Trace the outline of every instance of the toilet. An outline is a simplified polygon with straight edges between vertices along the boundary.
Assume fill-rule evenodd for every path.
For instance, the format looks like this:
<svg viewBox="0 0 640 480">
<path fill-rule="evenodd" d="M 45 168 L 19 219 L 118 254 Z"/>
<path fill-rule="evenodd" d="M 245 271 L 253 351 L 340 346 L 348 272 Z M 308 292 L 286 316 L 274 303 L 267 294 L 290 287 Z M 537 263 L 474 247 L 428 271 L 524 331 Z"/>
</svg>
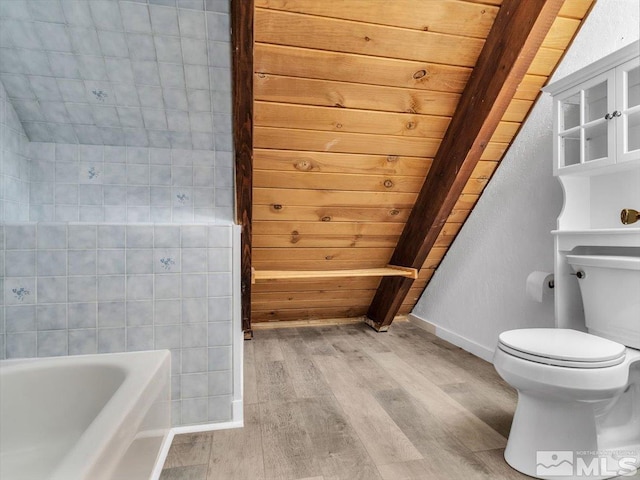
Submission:
<svg viewBox="0 0 640 480">
<path fill-rule="evenodd" d="M 517 470 L 532 477 L 546 479 L 603 479 L 631 473 L 640 465 L 640 257 L 599 255 L 567 255 L 567 261 L 577 276 L 583 303 L 587 333 L 575 330 L 555 328 L 541 328 L 510 330 L 500 334 L 493 364 L 502 378 L 518 391 L 518 402 L 505 453 L 506 462 Z"/>
</svg>

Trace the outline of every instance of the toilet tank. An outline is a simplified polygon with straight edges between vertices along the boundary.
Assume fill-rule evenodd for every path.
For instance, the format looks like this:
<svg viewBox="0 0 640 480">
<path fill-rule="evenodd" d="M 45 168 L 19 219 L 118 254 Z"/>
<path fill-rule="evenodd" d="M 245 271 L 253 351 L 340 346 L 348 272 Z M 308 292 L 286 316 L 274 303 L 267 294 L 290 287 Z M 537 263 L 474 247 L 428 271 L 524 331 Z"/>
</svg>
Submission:
<svg viewBox="0 0 640 480">
<path fill-rule="evenodd" d="M 567 255 L 567 260 L 578 277 L 578 281 L 582 296 L 587 330 L 591 333 L 620 343 L 632 348 L 640 349 L 640 257 L 626 256 L 594 255 Z"/>
</svg>

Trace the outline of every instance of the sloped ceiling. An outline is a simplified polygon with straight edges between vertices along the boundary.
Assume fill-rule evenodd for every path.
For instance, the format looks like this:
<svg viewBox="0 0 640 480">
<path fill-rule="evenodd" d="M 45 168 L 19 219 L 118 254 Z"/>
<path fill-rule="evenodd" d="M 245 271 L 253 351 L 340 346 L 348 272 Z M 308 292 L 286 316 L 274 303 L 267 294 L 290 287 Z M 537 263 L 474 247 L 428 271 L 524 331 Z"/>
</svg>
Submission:
<svg viewBox="0 0 640 480">
<path fill-rule="evenodd" d="M 379 268 L 388 264 L 480 52 L 500 8 L 501 0 L 355 0 L 333 1 L 301 0 L 255 0 L 254 46 L 253 265 L 256 271 L 327 270 Z M 536 99 L 595 0 L 566 0 L 427 258 L 399 312 L 410 312 L 490 179 Z M 377 277 L 261 281 L 252 286 L 252 320 L 256 322 L 365 316 L 380 282 Z"/>
<path fill-rule="evenodd" d="M 212 149 L 216 142 L 225 142 L 226 150 L 230 150 L 230 58 L 228 0 L 0 0 L 0 78 L 31 142 L 45 142 Z"/>
</svg>

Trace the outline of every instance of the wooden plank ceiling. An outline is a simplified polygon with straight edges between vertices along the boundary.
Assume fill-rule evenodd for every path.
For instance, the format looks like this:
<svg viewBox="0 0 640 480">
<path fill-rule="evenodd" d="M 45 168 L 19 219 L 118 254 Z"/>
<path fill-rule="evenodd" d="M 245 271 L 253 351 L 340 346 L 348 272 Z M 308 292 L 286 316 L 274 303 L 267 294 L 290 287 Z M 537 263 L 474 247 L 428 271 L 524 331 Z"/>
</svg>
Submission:
<svg viewBox="0 0 640 480">
<path fill-rule="evenodd" d="M 501 0 L 394 0 L 255 0 L 254 23 L 254 85 L 252 266 L 257 270 L 324 270 L 378 268 L 387 265 L 392 254 L 500 6 Z M 566 0 L 472 175 L 404 301 L 399 313 L 410 312 L 487 184 L 542 88 L 567 48 L 595 0 Z M 252 322 L 351 317 L 365 315 L 381 279 L 369 278 L 323 278 L 258 282 L 252 287 Z"/>
</svg>

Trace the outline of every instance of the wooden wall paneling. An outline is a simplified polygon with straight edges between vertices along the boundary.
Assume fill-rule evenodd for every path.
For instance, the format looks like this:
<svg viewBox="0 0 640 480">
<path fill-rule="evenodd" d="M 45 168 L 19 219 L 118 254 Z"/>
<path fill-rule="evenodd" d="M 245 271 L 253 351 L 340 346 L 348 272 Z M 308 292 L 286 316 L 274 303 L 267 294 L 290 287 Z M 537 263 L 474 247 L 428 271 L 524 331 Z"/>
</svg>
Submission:
<svg viewBox="0 0 640 480">
<path fill-rule="evenodd" d="M 231 0 L 231 39 L 232 47 L 233 123 L 235 159 L 236 217 L 237 223 L 242 226 L 241 243 L 241 261 L 242 327 L 245 333 L 245 338 L 251 338 L 251 271 L 252 183 L 253 167 L 252 163 L 253 143 L 252 135 L 253 105 L 253 26 L 254 4 L 253 0 Z"/>
<path fill-rule="evenodd" d="M 254 310 L 253 315 L 254 322 L 284 321 L 293 320 L 322 319 L 329 319 L 359 317 L 365 315 L 368 307 L 363 306 L 337 307 L 323 306 L 325 307 L 314 308 L 292 309 L 276 309 Z"/>
<path fill-rule="evenodd" d="M 474 66 L 484 43 L 482 39 L 462 36 L 458 34 L 443 34 L 430 31 L 408 29 L 316 16 L 257 8 L 255 14 L 256 42 L 265 43 L 376 56 L 470 67 Z"/>
<path fill-rule="evenodd" d="M 297 129 L 287 129 L 267 127 L 254 127 L 254 144 L 256 148 L 261 148 L 291 150 L 303 150 L 325 152 L 389 155 L 421 157 L 433 157 L 440 143 L 440 139 L 425 139 L 416 137 L 386 136 L 355 133 L 331 132 Z"/>
<path fill-rule="evenodd" d="M 471 73 L 471 68 L 386 58 L 285 46 L 255 43 L 255 71 L 259 74 L 273 74 L 377 85 L 403 87 L 458 93 L 462 92 Z"/>
<path fill-rule="evenodd" d="M 257 7 L 301 13 L 326 17 L 343 19 L 408 28 L 424 31 L 428 31 L 473 37 L 484 39 L 490 30 L 498 10 L 496 7 L 449 0 L 397 0 L 391 3 L 386 0 L 351 0 L 347 2 L 322 2 L 315 0 L 256 0 Z"/>
<path fill-rule="evenodd" d="M 256 126 L 287 128 L 299 128 L 303 125 L 305 130 L 316 130 L 372 134 L 402 136 L 411 136 L 441 139 L 450 122 L 450 118 L 441 116 L 386 112 L 327 107 L 309 106 L 257 101 L 254 105 L 254 122 Z"/>
<path fill-rule="evenodd" d="M 325 190 L 364 191 L 365 192 L 393 192 L 418 193 L 425 178 L 388 175 L 366 175 L 299 172 L 286 172 L 270 170 L 254 170 L 254 183 L 256 187 Z"/>
<path fill-rule="evenodd" d="M 317 235 L 301 235 L 254 235 L 253 240 L 253 246 L 257 248 L 352 248 L 356 247 L 361 248 L 378 248 L 385 247 L 394 248 L 400 235 L 391 236 L 387 235 L 373 236 L 364 236 L 360 235 L 352 236 L 345 236 L 329 235 L 325 236 Z"/>
<path fill-rule="evenodd" d="M 282 221 L 278 222 L 256 221 L 253 227 L 264 236 L 274 235 L 309 236 L 322 236 L 327 237 L 331 236 L 352 237 L 394 235 L 399 235 L 404 225 L 398 224 L 367 222 L 335 223 L 325 222 L 290 222 Z"/>
<path fill-rule="evenodd" d="M 355 206 L 291 206 L 279 204 L 253 205 L 253 219 L 261 221 L 310 221 L 335 222 L 378 222 L 405 223 L 412 208 L 408 206 L 402 207 L 388 205 L 377 207 Z"/>
<path fill-rule="evenodd" d="M 370 197 L 356 191 L 326 191 L 322 190 L 312 191 L 303 191 L 295 189 L 259 188 L 255 187 L 253 192 L 255 205 L 278 205 L 313 206 L 322 205 L 327 207 L 336 206 L 360 206 L 367 207 L 378 206 L 396 208 L 411 208 L 417 195 L 413 193 L 379 192 Z"/>
<path fill-rule="evenodd" d="M 375 290 L 379 284 L 380 278 L 376 277 L 341 277 L 339 278 L 324 278 L 285 280 L 281 279 L 275 280 L 267 280 L 259 282 L 253 285 L 254 291 L 258 293 L 279 292 L 296 292 L 320 290 L 328 291 L 347 290 Z"/>
<path fill-rule="evenodd" d="M 425 90 L 342 82 L 336 81 L 284 76 L 261 73 L 254 76 L 254 92 L 256 100 L 296 104 L 395 112 L 431 115 L 452 116 L 460 97 L 459 93 L 437 92 Z"/>
<path fill-rule="evenodd" d="M 446 219 L 454 208 L 457 200 L 474 167 L 480 159 L 484 147 L 489 141 L 562 5 L 563 0 L 535 0 L 524 2 L 517 0 L 505 0 L 502 4 L 469 83 L 463 93 L 460 103 L 436 156 L 426 181 L 390 262 L 394 264 L 419 268 L 430 252 Z M 411 279 L 383 278 L 367 314 L 368 323 L 378 331 L 387 329 L 398 312 L 412 284 Z"/>
<path fill-rule="evenodd" d="M 361 155 L 306 151 L 297 151 L 266 149 L 254 149 L 254 168 L 258 170 L 272 170 L 333 173 L 348 174 L 393 175 L 425 177 L 432 162 L 431 158 L 412 157 L 392 155 Z"/>
</svg>

